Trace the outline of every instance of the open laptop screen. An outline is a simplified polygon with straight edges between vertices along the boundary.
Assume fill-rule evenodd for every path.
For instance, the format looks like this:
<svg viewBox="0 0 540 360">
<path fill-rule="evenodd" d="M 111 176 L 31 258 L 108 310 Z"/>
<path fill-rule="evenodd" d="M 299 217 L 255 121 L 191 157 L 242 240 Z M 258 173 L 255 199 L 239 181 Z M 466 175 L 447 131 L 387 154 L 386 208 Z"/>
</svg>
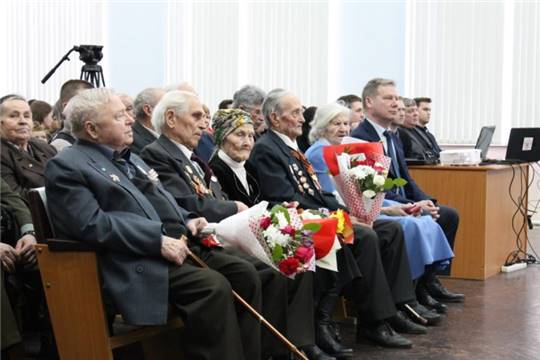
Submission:
<svg viewBox="0 0 540 360">
<path fill-rule="evenodd" d="M 480 149 L 481 151 L 481 158 L 484 162 L 485 161 L 487 157 L 487 153 L 493 137 L 494 132 L 496 127 L 494 126 L 484 126 L 481 130 L 476 143 L 475 148 L 476 149 Z"/>
<path fill-rule="evenodd" d="M 511 130 L 506 153 L 506 160 L 514 160 L 526 162 L 533 162 L 540 161 L 540 127 L 538 128 L 512 128 Z"/>
</svg>

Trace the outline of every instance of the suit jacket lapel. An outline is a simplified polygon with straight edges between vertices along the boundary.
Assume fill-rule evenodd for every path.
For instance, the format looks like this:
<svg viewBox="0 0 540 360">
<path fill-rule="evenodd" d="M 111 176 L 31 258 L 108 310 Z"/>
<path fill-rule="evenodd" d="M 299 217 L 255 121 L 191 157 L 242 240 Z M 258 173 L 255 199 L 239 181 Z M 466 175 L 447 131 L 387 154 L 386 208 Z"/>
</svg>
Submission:
<svg viewBox="0 0 540 360">
<path fill-rule="evenodd" d="M 179 217 L 183 219 L 183 215 L 178 208 L 178 205 L 175 200 L 169 192 L 165 190 L 159 179 L 155 183 L 157 189 L 169 202 L 175 210 L 179 216 Z M 138 156 L 133 153 L 130 158 L 131 161 L 146 177 L 152 169 Z"/>
<path fill-rule="evenodd" d="M 365 139 L 372 142 L 378 142 L 382 140 L 375 129 L 370 123 L 370 122 L 365 120 L 360 124 L 366 132 L 369 138 L 370 139 Z"/>
<path fill-rule="evenodd" d="M 314 198 L 318 201 L 324 201 L 322 195 L 313 182 L 309 174 L 302 163 L 292 155 L 292 149 L 287 146 L 273 131 L 268 131 L 268 135 L 284 155 L 289 167 L 288 171 L 292 181 L 292 183 L 296 183 L 297 188 L 294 191 L 298 191 L 306 196 L 310 196 Z M 304 184 L 309 183 L 309 188 L 313 191 L 312 195 L 304 185 Z M 300 175 L 298 168 L 302 169 Z M 301 180 L 305 177 L 305 181 Z"/>
<path fill-rule="evenodd" d="M 88 164 L 98 173 L 112 183 L 116 185 L 120 186 L 130 193 L 139 204 L 148 217 L 155 220 L 160 220 L 160 218 L 151 204 L 125 174 L 120 170 L 98 150 L 90 146 L 78 143 L 77 148 L 89 158 Z"/>
<path fill-rule="evenodd" d="M 159 139 L 158 138 L 158 143 L 172 158 L 178 162 L 177 166 L 180 170 L 180 174 L 184 177 L 186 183 L 190 185 L 194 193 L 200 195 L 196 188 L 197 184 L 196 183 L 197 181 L 208 189 L 209 189 L 203 177 L 199 173 L 199 172 L 194 166 L 190 159 L 187 158 L 177 145 L 165 136 L 161 135 Z"/>
<path fill-rule="evenodd" d="M 147 129 L 141 124 L 137 121 L 136 120 L 132 127 L 135 132 L 139 135 L 146 141 L 151 143 L 152 142 L 156 140 L 156 137 Z"/>
</svg>

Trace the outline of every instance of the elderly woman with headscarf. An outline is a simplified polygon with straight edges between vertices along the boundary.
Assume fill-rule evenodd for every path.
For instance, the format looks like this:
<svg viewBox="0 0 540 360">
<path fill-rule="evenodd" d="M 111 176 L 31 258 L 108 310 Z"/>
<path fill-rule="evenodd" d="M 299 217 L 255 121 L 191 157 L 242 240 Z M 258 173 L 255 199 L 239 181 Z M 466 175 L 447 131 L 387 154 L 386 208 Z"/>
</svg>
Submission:
<svg viewBox="0 0 540 360">
<path fill-rule="evenodd" d="M 413 204 L 402 204 L 389 200 L 384 200 L 383 205 L 379 219 L 385 219 L 397 221 L 401 224 L 404 230 L 409 260 L 413 279 L 418 279 L 426 272 L 430 272 L 439 269 L 448 265 L 448 260 L 453 257 L 452 251 L 440 226 L 429 215 L 416 217 L 410 215 L 405 211 Z M 323 150 L 324 146 L 341 144 L 348 135 L 350 130 L 349 121 L 349 109 L 336 103 L 331 103 L 318 108 L 311 126 L 309 137 L 312 145 L 306 152 L 306 156 L 314 167 L 321 185 L 325 191 L 336 193 L 336 188 L 333 180 L 328 173 L 328 169 L 323 157 Z M 432 303 L 438 312 L 445 312 L 445 305 Z"/>
<path fill-rule="evenodd" d="M 250 207 L 259 202 L 260 191 L 255 175 L 256 173 L 249 163 L 246 163 L 254 144 L 255 132 L 253 121 L 250 114 L 240 109 L 220 109 L 215 113 L 213 118 L 214 138 L 217 148 L 209 164 L 222 187 L 223 191 L 228 195 L 230 200 L 240 201 Z"/>
<path fill-rule="evenodd" d="M 18 95 L 6 95 L 0 99 L 0 124 L 1 152 L 1 176 L 7 183 L 11 189 L 25 196 L 28 190 L 32 188 L 44 186 L 44 171 L 46 162 L 56 154 L 56 150 L 45 142 L 41 140 L 31 138 L 33 125 L 32 114 L 30 107 L 26 99 Z"/>
</svg>

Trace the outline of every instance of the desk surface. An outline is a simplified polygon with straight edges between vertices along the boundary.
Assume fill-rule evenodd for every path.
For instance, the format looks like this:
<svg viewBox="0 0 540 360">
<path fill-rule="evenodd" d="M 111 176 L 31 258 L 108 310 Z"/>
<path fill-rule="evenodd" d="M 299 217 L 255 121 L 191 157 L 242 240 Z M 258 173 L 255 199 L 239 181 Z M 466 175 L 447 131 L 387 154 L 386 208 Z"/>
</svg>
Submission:
<svg viewBox="0 0 540 360">
<path fill-rule="evenodd" d="M 408 166 L 409 169 L 424 170 L 457 170 L 478 171 L 497 170 L 501 170 L 508 169 L 512 167 L 524 166 L 528 166 L 528 163 L 522 163 L 518 164 L 500 164 L 478 165 L 414 165 Z"/>
</svg>

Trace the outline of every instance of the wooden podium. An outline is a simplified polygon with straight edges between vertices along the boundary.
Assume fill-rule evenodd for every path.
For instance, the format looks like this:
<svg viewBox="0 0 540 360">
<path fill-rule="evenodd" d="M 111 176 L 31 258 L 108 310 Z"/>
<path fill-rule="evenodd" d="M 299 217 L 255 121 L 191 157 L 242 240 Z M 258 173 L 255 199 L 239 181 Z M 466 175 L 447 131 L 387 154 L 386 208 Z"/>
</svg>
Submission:
<svg viewBox="0 0 540 360">
<path fill-rule="evenodd" d="M 460 223 L 454 247 L 455 257 L 452 263 L 451 277 L 458 278 L 483 280 L 499 272 L 507 257 L 512 251 L 517 249 L 516 241 L 517 237 L 512 228 L 512 218 L 517 209 L 509 194 L 509 187 L 515 175 L 511 190 L 514 200 L 526 195 L 526 185 L 522 188 L 521 184 L 523 171 L 525 180 L 528 180 L 528 164 L 515 165 L 457 166 L 409 166 L 411 175 L 423 191 L 435 198 L 442 204 L 453 207 L 459 211 Z M 519 229 L 527 218 L 519 212 L 514 219 L 514 228 Z M 521 237 L 521 242 L 526 250 L 527 225 Z"/>
</svg>

